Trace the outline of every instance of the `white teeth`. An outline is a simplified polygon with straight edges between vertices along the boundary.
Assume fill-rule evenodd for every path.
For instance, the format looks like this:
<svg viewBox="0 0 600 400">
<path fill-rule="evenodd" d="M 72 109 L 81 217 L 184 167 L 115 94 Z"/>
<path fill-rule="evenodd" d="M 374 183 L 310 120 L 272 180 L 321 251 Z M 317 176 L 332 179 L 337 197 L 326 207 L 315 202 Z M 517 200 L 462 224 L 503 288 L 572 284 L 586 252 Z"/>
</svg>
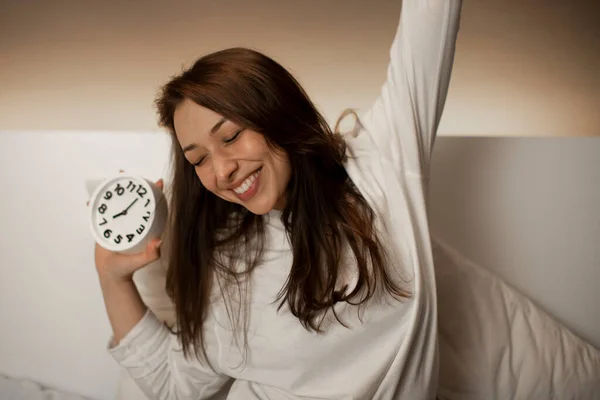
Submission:
<svg viewBox="0 0 600 400">
<path fill-rule="evenodd" d="M 246 179 L 241 185 L 234 189 L 233 189 L 235 193 L 240 194 L 240 195 L 246 192 L 257 178 L 260 172 L 260 170 L 259 170 Z"/>
</svg>

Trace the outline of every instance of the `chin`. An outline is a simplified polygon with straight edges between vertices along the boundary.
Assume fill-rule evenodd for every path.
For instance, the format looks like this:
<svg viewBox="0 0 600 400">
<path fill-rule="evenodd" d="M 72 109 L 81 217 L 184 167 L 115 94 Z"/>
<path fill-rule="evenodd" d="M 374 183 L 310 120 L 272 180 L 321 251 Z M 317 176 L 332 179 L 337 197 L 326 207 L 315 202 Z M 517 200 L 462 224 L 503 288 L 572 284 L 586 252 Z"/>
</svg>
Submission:
<svg viewBox="0 0 600 400">
<path fill-rule="evenodd" d="M 256 215 L 264 215 L 268 213 L 274 209 L 277 203 L 277 196 L 273 193 L 259 193 L 258 196 L 251 199 L 247 202 L 239 203 L 251 212 Z"/>
<path fill-rule="evenodd" d="M 245 208 L 252 213 L 256 215 L 263 215 L 268 213 L 274 208 L 275 202 L 269 201 L 262 201 L 259 199 L 252 199 L 246 202 L 243 202 L 233 196 L 229 195 L 219 195 L 220 198 L 228 202 L 237 204 Z"/>
<path fill-rule="evenodd" d="M 251 212 L 256 215 L 264 215 L 270 212 L 274 207 L 274 205 L 270 204 L 260 203 L 262 204 L 251 204 L 251 201 L 250 204 L 242 204 L 243 206 Z"/>
</svg>

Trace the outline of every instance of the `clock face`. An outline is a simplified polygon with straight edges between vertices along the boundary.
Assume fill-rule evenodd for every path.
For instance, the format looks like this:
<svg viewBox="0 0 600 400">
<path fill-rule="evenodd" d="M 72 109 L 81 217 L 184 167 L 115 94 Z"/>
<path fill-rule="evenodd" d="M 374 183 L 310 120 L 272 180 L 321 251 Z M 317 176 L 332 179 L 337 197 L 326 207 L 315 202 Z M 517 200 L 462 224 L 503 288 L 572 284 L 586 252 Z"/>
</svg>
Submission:
<svg viewBox="0 0 600 400">
<path fill-rule="evenodd" d="M 93 228 L 103 243 L 113 249 L 121 249 L 130 248 L 140 242 L 148 231 L 153 221 L 155 207 L 153 192 L 147 183 L 131 177 L 124 176 L 112 180 L 104 184 L 98 192 L 93 205 L 92 218 Z"/>
</svg>

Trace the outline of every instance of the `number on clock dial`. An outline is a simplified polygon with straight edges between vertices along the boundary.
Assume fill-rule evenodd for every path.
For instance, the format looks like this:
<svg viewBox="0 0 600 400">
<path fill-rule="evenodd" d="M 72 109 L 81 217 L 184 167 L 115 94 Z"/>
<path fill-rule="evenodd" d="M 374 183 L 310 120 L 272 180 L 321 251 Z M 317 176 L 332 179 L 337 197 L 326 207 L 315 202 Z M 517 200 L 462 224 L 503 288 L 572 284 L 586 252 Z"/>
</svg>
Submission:
<svg viewBox="0 0 600 400">
<path fill-rule="evenodd" d="M 137 185 L 130 180 L 127 185 L 128 186 L 124 187 L 118 182 L 115 187 L 112 191 L 110 190 L 106 191 L 103 198 L 106 200 L 110 200 L 113 196 L 113 192 L 120 196 L 124 194 L 127 189 L 130 193 L 135 192 L 143 199 L 147 193 L 147 189 L 141 185 Z M 150 199 L 147 199 L 145 206 L 146 208 L 150 202 Z"/>
<path fill-rule="evenodd" d="M 127 187 L 125 188 L 129 189 L 130 192 L 132 192 L 136 191 L 136 192 L 139 196 L 143 198 L 147 192 L 146 188 L 145 188 L 141 185 L 137 185 L 135 184 L 131 181 L 129 181 Z M 137 187 L 137 191 L 136 190 Z"/>
<path fill-rule="evenodd" d="M 141 185 L 137 185 L 133 181 L 129 180 L 127 186 L 123 186 L 121 183 L 117 183 L 115 187 L 111 190 L 109 189 L 104 193 L 103 198 L 106 202 L 101 204 L 98 208 L 98 212 L 103 215 L 107 212 L 108 208 L 107 204 L 109 200 L 113 199 L 115 194 L 118 196 L 122 196 L 127 191 L 130 193 L 136 193 L 139 197 L 144 198 L 147 193 L 146 188 Z M 145 224 L 140 224 L 139 228 L 136 228 L 135 233 L 124 234 L 128 242 L 132 242 L 135 238 L 135 234 L 141 235 L 145 230 Z M 110 239 L 113 234 L 113 229 L 109 229 L 108 225 L 103 232 L 103 236 L 107 239 Z M 117 245 L 123 242 L 124 238 L 122 234 L 118 234 L 112 239 Z M 142 217 L 145 222 L 149 221 L 151 213 L 148 209 Z M 98 225 L 101 226 L 109 224 L 107 218 L 103 216 Z M 147 198 L 143 208 L 147 208 L 151 204 L 151 199 Z M 108 214 L 110 214 L 113 210 L 111 209 Z"/>
<path fill-rule="evenodd" d="M 122 196 L 125 190 L 124 186 L 123 188 L 118 182 L 115 189 L 115 192 L 120 196 Z"/>
</svg>

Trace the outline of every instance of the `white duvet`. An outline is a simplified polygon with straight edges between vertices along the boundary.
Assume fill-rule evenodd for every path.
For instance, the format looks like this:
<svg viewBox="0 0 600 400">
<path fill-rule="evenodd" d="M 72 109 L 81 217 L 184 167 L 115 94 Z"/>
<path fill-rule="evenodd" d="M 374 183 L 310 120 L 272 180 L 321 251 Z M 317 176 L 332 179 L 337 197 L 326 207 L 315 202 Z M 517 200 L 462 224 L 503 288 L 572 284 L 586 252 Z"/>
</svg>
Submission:
<svg viewBox="0 0 600 400">
<path fill-rule="evenodd" d="M 600 399 L 600 351 L 580 339 L 521 294 L 484 269 L 473 263 L 439 240 L 434 240 L 434 253 L 438 293 L 439 315 L 440 375 L 439 399 L 482 400 L 543 400 Z"/>
</svg>

